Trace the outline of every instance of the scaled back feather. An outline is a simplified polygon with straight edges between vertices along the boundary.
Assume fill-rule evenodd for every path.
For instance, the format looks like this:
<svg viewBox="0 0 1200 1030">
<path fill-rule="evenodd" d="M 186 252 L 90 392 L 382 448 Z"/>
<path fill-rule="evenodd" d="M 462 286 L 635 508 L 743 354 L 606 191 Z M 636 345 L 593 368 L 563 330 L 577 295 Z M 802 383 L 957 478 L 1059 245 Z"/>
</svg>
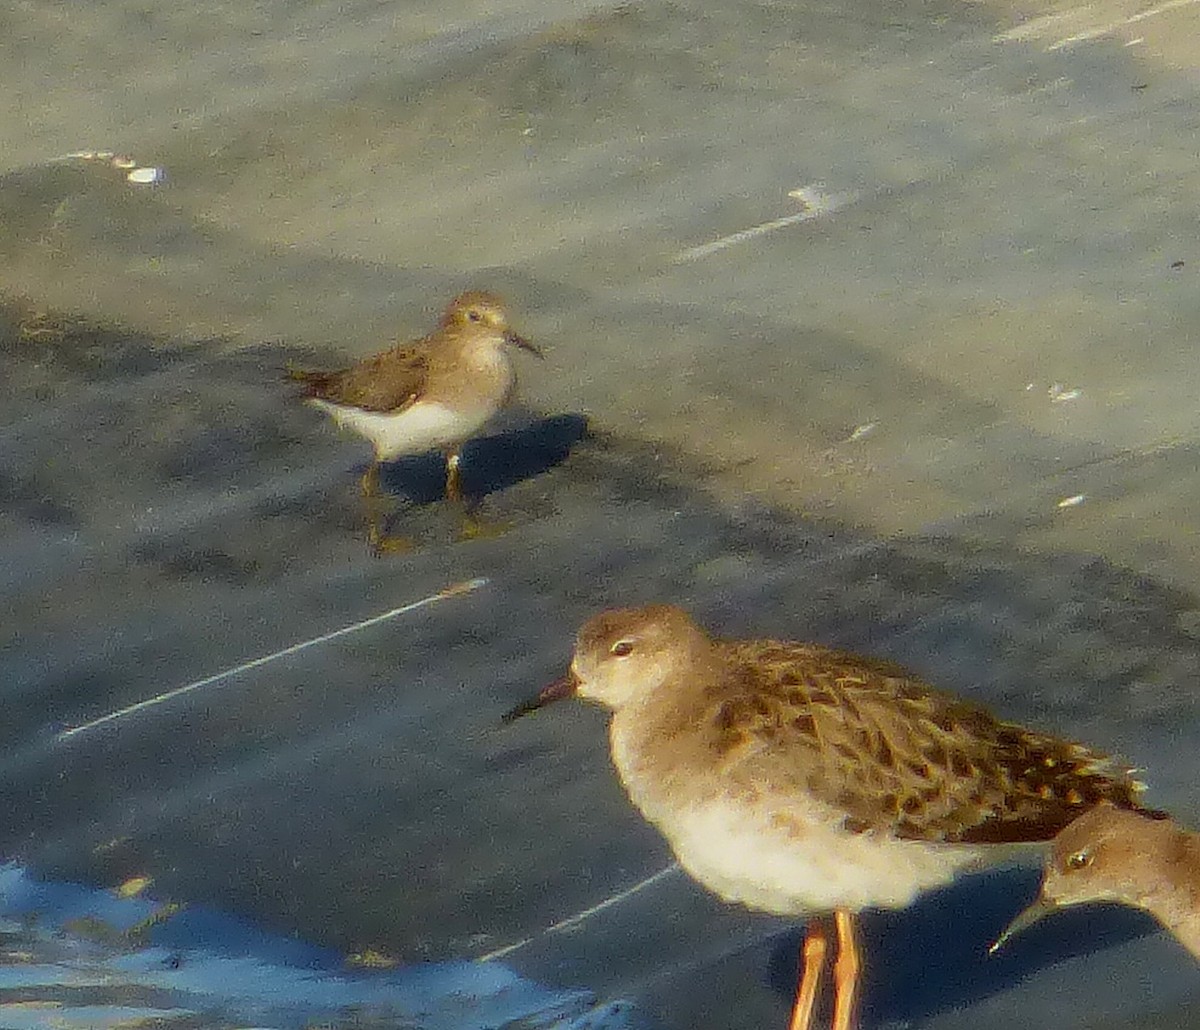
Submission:
<svg viewBox="0 0 1200 1030">
<path fill-rule="evenodd" d="M 978 706 L 933 689 L 899 666 L 814 645 L 767 641 L 716 643 L 731 658 L 735 673 L 706 692 L 705 733 L 724 758 L 726 773 L 776 781 L 788 778 L 813 796 L 847 812 L 846 828 L 859 832 L 880 832 L 904 839 L 970 844 L 996 844 L 1045 841 L 1100 801 L 1152 815 L 1137 800 L 1142 788 L 1129 770 L 1102 753 L 1003 721 Z"/>
</svg>

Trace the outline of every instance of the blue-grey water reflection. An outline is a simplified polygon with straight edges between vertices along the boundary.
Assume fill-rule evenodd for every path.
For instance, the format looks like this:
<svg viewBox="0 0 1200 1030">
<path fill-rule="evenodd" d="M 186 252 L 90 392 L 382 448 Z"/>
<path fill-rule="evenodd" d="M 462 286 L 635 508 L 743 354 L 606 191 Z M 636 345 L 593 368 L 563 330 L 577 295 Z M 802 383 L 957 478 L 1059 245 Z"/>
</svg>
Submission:
<svg viewBox="0 0 1200 1030">
<path fill-rule="evenodd" d="M 150 1025 L 168 1028 L 272 1027 L 281 1030 L 312 1028 L 410 1027 L 414 1030 L 463 1030 L 492 1027 L 616 1030 L 632 1026 L 619 1004 L 594 1009 L 586 992 L 551 991 L 523 979 L 498 963 L 456 962 L 422 964 L 399 969 L 356 971 L 336 952 L 256 929 L 244 920 L 210 910 L 183 909 L 140 931 L 163 907 L 155 903 L 76 885 L 38 881 L 14 864 L 0 866 L 0 1025 L 10 1030 L 56 1027 L 62 1030 L 103 1030 Z"/>
</svg>

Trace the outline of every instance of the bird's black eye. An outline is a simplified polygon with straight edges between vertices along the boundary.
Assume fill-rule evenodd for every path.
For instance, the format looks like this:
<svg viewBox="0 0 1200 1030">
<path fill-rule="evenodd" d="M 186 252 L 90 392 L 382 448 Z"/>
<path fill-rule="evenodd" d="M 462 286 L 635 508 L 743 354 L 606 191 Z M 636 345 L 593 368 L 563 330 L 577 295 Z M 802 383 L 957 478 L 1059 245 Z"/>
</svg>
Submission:
<svg viewBox="0 0 1200 1030">
<path fill-rule="evenodd" d="M 634 649 L 634 645 L 632 641 L 627 639 L 622 639 L 614 643 L 609 650 L 611 654 L 618 657 L 625 657 L 632 653 Z"/>
<path fill-rule="evenodd" d="M 481 312 L 477 309 L 470 309 L 468 312 L 468 319 L 473 322 L 481 322 L 483 317 Z"/>
<path fill-rule="evenodd" d="M 1093 857 L 1091 852 L 1086 849 L 1070 854 L 1066 860 L 1066 868 L 1071 871 L 1079 871 L 1089 866 L 1092 862 Z"/>
</svg>

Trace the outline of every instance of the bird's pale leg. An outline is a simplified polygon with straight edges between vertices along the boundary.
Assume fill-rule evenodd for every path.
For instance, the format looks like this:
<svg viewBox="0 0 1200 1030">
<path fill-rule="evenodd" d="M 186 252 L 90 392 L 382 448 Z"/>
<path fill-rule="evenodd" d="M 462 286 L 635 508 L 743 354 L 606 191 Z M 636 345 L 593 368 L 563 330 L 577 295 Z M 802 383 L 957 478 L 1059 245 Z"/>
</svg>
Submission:
<svg viewBox="0 0 1200 1030">
<path fill-rule="evenodd" d="M 828 943 L 826 929 L 821 920 L 814 919 L 809 922 L 801 950 L 801 967 L 792 1015 L 789 1024 L 789 1030 L 809 1030 L 815 1009 L 817 997 L 825 965 Z"/>
<path fill-rule="evenodd" d="M 493 538 L 507 531 L 507 525 L 483 521 L 475 515 L 462 491 L 459 467 L 461 448 L 457 447 L 447 452 L 447 474 L 446 493 L 447 499 L 461 506 L 463 519 L 460 537 L 465 540 Z"/>
<path fill-rule="evenodd" d="M 381 493 L 379 483 L 379 459 L 374 459 L 361 478 L 361 489 L 364 499 L 370 499 L 378 497 Z"/>
<path fill-rule="evenodd" d="M 853 912 L 838 910 L 834 915 L 838 935 L 839 949 L 833 972 L 835 991 L 834 1012 L 832 1026 L 833 1030 L 852 1030 L 855 1024 L 857 999 L 862 961 L 861 953 L 856 937 Z"/>
<path fill-rule="evenodd" d="M 455 447 L 447 452 L 447 477 L 445 490 L 447 499 L 456 503 L 463 503 L 464 499 L 461 487 L 460 465 L 461 447 Z"/>
<path fill-rule="evenodd" d="M 368 542 L 374 554 L 405 552 L 412 549 L 412 542 L 406 538 L 385 536 L 383 532 L 381 506 L 383 495 L 380 485 L 379 460 L 375 458 L 361 479 L 361 489 L 367 513 L 368 531 Z"/>
<path fill-rule="evenodd" d="M 381 495 L 379 480 L 379 461 L 375 458 L 361 478 L 361 491 L 367 516 L 369 538 L 374 548 L 380 536 L 379 502 Z"/>
</svg>

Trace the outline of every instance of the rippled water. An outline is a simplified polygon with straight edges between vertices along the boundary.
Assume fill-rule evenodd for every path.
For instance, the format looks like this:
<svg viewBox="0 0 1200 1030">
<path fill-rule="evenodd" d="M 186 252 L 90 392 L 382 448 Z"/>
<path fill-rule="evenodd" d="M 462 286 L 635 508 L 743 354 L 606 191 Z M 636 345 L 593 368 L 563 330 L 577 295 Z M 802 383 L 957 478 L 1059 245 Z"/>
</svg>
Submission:
<svg viewBox="0 0 1200 1030">
<path fill-rule="evenodd" d="M 429 1028 L 510 1027 L 611 1030 L 631 1025 L 618 1003 L 595 1009 L 584 992 L 546 991 L 494 963 L 438 963 L 393 970 L 357 971 L 336 952 L 263 931 L 242 920 L 207 909 L 169 911 L 157 904 L 74 885 L 37 881 L 13 864 L 0 869 L 0 1024 L 11 1030 L 50 1026 L 91 1030 L 153 1026 L 167 1028 L 216 1028 L 255 1026 L 277 1028 Z"/>
</svg>

